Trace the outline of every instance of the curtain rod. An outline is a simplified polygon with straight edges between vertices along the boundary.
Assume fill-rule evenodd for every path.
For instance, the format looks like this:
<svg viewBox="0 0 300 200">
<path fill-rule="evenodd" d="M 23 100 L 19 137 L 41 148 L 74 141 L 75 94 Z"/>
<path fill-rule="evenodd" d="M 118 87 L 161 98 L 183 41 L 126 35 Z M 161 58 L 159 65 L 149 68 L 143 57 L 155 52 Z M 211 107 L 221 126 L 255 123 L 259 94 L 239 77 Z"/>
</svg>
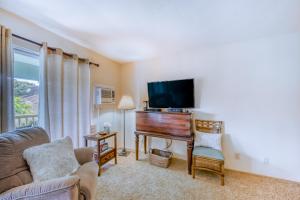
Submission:
<svg viewBox="0 0 300 200">
<path fill-rule="evenodd" d="M 39 46 L 42 47 L 42 43 L 39 43 L 37 42 L 23 37 L 15 34 L 12 34 L 13 37 L 26 41 Z M 70 53 L 63 52 L 64 55 L 71 57 L 74 55 L 72 54 L 68 54 Z M 90 65 L 94 65 L 98 67 L 99 67 L 99 64 L 91 62 L 89 62 Z M 52 47 L 48 47 L 48 49 L 53 50 L 54 50 L 56 49 Z M 83 58 L 79 58 L 79 60 L 86 60 Z"/>
</svg>

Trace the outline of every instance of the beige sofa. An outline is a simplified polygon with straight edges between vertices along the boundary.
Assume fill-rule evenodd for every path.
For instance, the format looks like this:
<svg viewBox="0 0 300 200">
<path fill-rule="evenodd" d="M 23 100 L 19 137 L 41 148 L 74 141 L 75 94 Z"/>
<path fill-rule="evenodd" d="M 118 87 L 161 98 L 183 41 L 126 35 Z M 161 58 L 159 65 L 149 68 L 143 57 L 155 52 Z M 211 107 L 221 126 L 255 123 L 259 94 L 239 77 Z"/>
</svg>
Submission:
<svg viewBox="0 0 300 200">
<path fill-rule="evenodd" d="M 30 170 L 22 156 L 23 151 L 29 147 L 50 142 L 47 134 L 42 128 L 26 128 L 28 129 L 17 130 L 13 132 L 0 134 L 0 200 L 9 200 L 13 199 L 32 200 L 41 199 L 46 200 L 50 199 L 61 200 L 70 200 L 68 199 L 77 200 L 94 200 L 96 191 L 97 165 L 92 159 L 93 149 L 91 148 L 85 148 L 75 149 L 75 155 L 81 166 L 75 175 L 63 177 L 41 182 L 33 182 Z"/>
</svg>

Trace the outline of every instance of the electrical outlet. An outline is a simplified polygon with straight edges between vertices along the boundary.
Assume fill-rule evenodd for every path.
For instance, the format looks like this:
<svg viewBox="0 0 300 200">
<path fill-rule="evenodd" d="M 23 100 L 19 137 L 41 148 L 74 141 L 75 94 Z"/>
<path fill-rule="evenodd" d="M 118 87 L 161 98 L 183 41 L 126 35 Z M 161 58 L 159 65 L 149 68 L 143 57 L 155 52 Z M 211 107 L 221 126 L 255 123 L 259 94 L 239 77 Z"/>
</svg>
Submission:
<svg viewBox="0 0 300 200">
<path fill-rule="evenodd" d="M 267 164 L 265 165 L 269 164 L 269 158 L 264 158 L 264 162 L 263 160 L 264 164 Z"/>
<path fill-rule="evenodd" d="M 236 160 L 240 160 L 240 153 L 235 153 L 235 158 Z"/>
</svg>

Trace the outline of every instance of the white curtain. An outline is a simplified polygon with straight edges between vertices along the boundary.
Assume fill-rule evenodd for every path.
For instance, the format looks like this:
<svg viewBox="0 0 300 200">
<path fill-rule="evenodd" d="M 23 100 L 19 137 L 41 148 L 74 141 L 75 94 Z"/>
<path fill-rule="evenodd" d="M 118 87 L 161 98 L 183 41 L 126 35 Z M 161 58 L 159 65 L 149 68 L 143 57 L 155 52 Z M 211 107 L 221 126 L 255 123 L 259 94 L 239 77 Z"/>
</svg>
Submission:
<svg viewBox="0 0 300 200">
<path fill-rule="evenodd" d="M 13 70 L 12 39 L 12 35 L 10 30 L 2 26 L 0 26 L 1 35 L 0 36 L 0 92 L 0 132 L 10 131 L 14 130 L 14 111 L 13 90 L 13 80 L 14 82 L 13 74 Z"/>
<path fill-rule="evenodd" d="M 90 102 L 91 102 L 90 95 L 90 73 L 89 62 L 87 59 L 84 63 L 79 63 L 79 72 L 78 77 L 79 75 L 78 82 L 79 85 L 78 90 L 78 108 L 79 114 L 78 118 L 80 123 L 78 128 L 79 134 L 79 145 L 84 147 L 84 143 L 83 136 L 87 134 L 90 130 Z M 83 98 L 80 97 L 85 97 Z"/>
<path fill-rule="evenodd" d="M 40 106 L 44 108 L 39 111 L 48 110 L 49 114 L 49 118 L 47 120 L 47 115 L 40 113 L 43 117 L 40 121 L 40 125 L 44 127 L 49 127 L 49 135 L 51 140 L 68 136 L 72 138 L 75 147 L 83 146 L 83 136 L 89 134 L 90 120 L 90 73 L 88 61 L 83 62 L 79 62 L 78 58 L 75 54 L 73 57 L 64 57 L 62 50 L 58 49 L 54 51 L 48 51 L 48 54 L 44 55 L 43 59 L 47 60 L 43 66 L 45 70 L 41 70 L 44 83 L 42 85 L 40 94 L 44 96 L 39 99 L 46 99 L 42 101 Z M 43 101 L 45 104 L 41 105 Z"/>
<path fill-rule="evenodd" d="M 38 117 L 39 122 L 39 126 L 43 127 L 47 132 L 48 134 L 50 131 L 49 116 L 48 97 L 48 89 L 45 87 L 47 87 L 48 77 L 47 78 L 48 74 L 47 61 L 48 63 L 47 54 L 47 43 L 43 43 L 42 47 L 40 50 L 40 72 L 39 81 L 40 79 L 39 86 L 39 111 L 39 115 L 38 113 L 39 119 Z"/>
<path fill-rule="evenodd" d="M 68 59 L 64 59 L 63 74 L 63 122 L 64 122 L 63 126 L 63 130 L 64 136 L 69 136 L 72 138 L 74 146 L 79 146 L 79 142 L 78 123 L 78 98 L 85 98 L 83 97 L 78 97 L 78 58 L 77 56 L 73 56 L 73 58 Z"/>
</svg>

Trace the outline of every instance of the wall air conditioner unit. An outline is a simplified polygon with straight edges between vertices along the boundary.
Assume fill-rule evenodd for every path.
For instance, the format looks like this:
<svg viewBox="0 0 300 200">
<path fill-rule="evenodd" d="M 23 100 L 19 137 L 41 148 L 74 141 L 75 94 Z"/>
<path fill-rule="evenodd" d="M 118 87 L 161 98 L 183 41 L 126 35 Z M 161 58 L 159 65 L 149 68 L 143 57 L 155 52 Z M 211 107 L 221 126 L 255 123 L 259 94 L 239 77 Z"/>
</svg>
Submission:
<svg viewBox="0 0 300 200">
<path fill-rule="evenodd" d="M 110 104 L 115 103 L 115 91 L 113 87 L 103 86 L 95 86 L 94 96 L 94 103 L 95 105 L 106 104 Z"/>
</svg>

